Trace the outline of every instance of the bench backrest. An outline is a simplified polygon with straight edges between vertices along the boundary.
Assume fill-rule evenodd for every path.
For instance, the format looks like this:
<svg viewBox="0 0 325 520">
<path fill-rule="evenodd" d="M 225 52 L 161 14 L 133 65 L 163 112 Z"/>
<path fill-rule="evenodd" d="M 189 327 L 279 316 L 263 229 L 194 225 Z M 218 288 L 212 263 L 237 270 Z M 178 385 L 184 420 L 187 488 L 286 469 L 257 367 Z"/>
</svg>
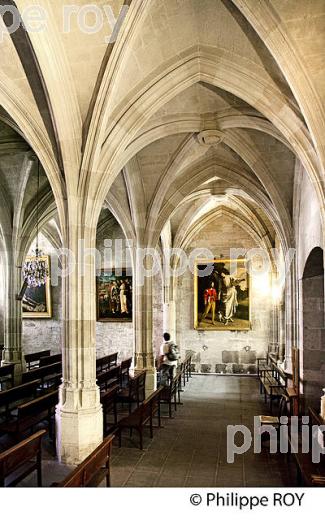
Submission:
<svg viewBox="0 0 325 520">
<path fill-rule="evenodd" d="M 6 406 L 11 403 L 27 398 L 31 397 L 35 397 L 37 389 L 41 382 L 42 381 L 38 379 L 12 388 L 4 391 L 0 392 L 0 406 Z"/>
<path fill-rule="evenodd" d="M 164 389 L 164 396 L 169 395 L 169 399 L 170 398 L 176 393 L 178 389 L 181 384 L 181 380 L 182 374 L 180 371 L 175 377 L 171 378 L 170 379 L 168 386 L 163 387 Z"/>
<path fill-rule="evenodd" d="M 50 356 L 51 352 L 51 350 L 46 350 L 42 351 L 24 355 L 26 364 L 29 364 L 38 361 L 43 357 L 45 357 Z"/>
<path fill-rule="evenodd" d="M 98 371 L 102 371 L 106 368 L 109 368 L 109 356 L 104 356 L 104 357 L 96 359 L 96 370 Z"/>
<path fill-rule="evenodd" d="M 100 401 L 102 405 L 104 410 L 114 403 L 114 402 L 119 390 L 119 385 L 114 385 L 108 390 L 100 396 Z"/>
<path fill-rule="evenodd" d="M 39 454 L 41 453 L 41 441 L 47 430 L 41 430 L 13 447 L 0 454 L 0 487 L 4 487 L 6 478 L 20 467 L 35 458 Z"/>
<path fill-rule="evenodd" d="M 287 395 L 283 394 L 282 395 L 279 404 L 278 412 L 278 416 L 279 420 L 281 417 L 288 417 L 292 415 L 291 412 L 291 403 L 290 399 Z"/>
<path fill-rule="evenodd" d="M 59 363 L 62 362 L 62 354 L 58 354 L 50 356 L 45 356 L 40 359 L 40 363 L 39 366 L 42 367 L 55 364 L 55 363 Z"/>
<path fill-rule="evenodd" d="M 126 359 L 121 362 L 121 369 L 122 373 L 126 373 L 130 368 L 132 364 L 133 359 L 132 357 L 127 359 Z"/>
<path fill-rule="evenodd" d="M 117 351 L 116 353 L 110 354 L 96 360 L 96 368 L 97 372 L 106 370 L 107 369 L 117 365 L 118 355 Z"/>
<path fill-rule="evenodd" d="M 42 379 L 47 376 L 49 375 L 56 374 L 60 374 L 62 371 L 62 362 L 60 362 L 52 365 L 48 365 L 31 371 L 25 372 L 22 375 L 22 381 L 23 383 L 28 382 L 34 379 Z"/>
<path fill-rule="evenodd" d="M 101 387 L 105 385 L 109 382 L 111 383 L 109 384 L 115 384 L 119 382 L 120 374 L 120 366 L 119 366 L 108 369 L 106 372 L 101 373 L 97 375 L 97 385 Z"/>
<path fill-rule="evenodd" d="M 148 409 L 148 413 L 150 414 L 157 410 L 159 406 L 161 395 L 162 391 L 163 393 L 164 387 L 160 386 L 157 390 L 152 393 L 147 399 L 143 401 L 142 406 Z"/>
<path fill-rule="evenodd" d="M 86 487 L 92 484 L 92 482 L 96 480 L 97 475 L 103 470 L 103 466 L 107 466 L 111 455 L 112 443 L 115 435 L 110 435 L 104 439 L 104 440 L 82 463 L 59 484 L 59 487 Z M 103 473 L 103 478 L 106 476 Z"/>
<path fill-rule="evenodd" d="M 312 445 L 313 440 L 312 438 L 313 430 L 312 426 L 320 426 L 324 427 L 325 425 L 325 421 L 314 408 L 310 407 L 308 409 L 309 420 L 309 424 L 310 428 L 309 427 L 310 437 L 310 445 Z M 325 431 L 322 432 L 323 438 L 323 446 L 325 443 Z M 325 455 L 321 453 L 321 460 L 325 459 Z"/>
<path fill-rule="evenodd" d="M 140 391 L 144 389 L 145 387 L 146 372 L 144 371 L 134 375 L 133 377 L 129 379 L 128 387 L 129 391 L 129 397 L 135 399 L 133 398 L 138 398 Z"/>
<path fill-rule="evenodd" d="M 36 416 L 43 412 L 49 410 L 58 404 L 58 391 L 56 390 L 17 407 L 18 413 L 18 420 L 25 419 L 23 418 Z"/>
<path fill-rule="evenodd" d="M 13 378 L 14 372 L 14 367 L 16 366 L 12 363 L 13 364 L 10 364 L 0 367 L 0 379 L 1 377 L 12 376 Z"/>
</svg>

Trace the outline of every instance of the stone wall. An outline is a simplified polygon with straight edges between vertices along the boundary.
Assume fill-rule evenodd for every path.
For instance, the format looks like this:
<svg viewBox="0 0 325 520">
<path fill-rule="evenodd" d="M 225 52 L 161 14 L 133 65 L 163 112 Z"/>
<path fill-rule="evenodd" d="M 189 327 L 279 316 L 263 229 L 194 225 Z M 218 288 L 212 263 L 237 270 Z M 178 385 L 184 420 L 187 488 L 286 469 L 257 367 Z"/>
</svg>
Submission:
<svg viewBox="0 0 325 520">
<path fill-rule="evenodd" d="M 51 287 L 52 305 L 53 316 L 52 319 L 23 319 L 22 343 L 24 352 L 28 353 L 50 348 L 53 353 L 60 352 L 62 337 L 62 286 L 60 282 L 57 287 Z M 110 353 L 118 351 L 120 359 L 133 356 L 134 340 L 133 323 L 111 322 L 96 322 L 96 335 L 97 357 L 100 357 Z M 111 267 L 113 262 L 115 266 L 115 240 L 120 240 L 118 247 L 121 247 L 123 252 L 121 262 L 117 267 L 131 266 L 130 259 L 126 254 L 126 244 L 123 232 L 116 221 L 98 241 L 97 247 L 101 254 L 102 261 L 100 266 L 103 268 Z M 113 241 L 112 253 L 112 262 L 104 260 L 104 239 L 110 239 Z M 44 254 L 51 254 L 54 250 L 50 242 L 43 238 L 40 244 Z"/>
<path fill-rule="evenodd" d="M 101 357 L 107 354 L 118 351 L 120 360 L 133 356 L 134 350 L 134 331 L 132 322 L 96 322 L 96 341 L 97 357 Z M 131 258 L 128 252 L 125 236 L 118 222 L 115 219 L 97 238 L 97 248 L 101 255 L 101 269 L 124 267 L 132 268 L 132 263 Z M 111 247 L 106 244 L 106 254 L 104 250 L 105 245 L 104 240 L 112 240 L 111 253 L 107 250 Z M 121 255 L 117 252 L 121 250 Z"/>
<path fill-rule="evenodd" d="M 273 341 L 273 306 L 269 292 L 262 291 L 254 279 L 251 279 L 250 289 L 251 295 L 251 331 L 198 331 L 194 329 L 194 276 L 188 269 L 185 274 L 179 278 L 177 283 L 176 306 L 177 340 L 183 356 L 187 350 L 195 352 L 194 361 L 196 370 L 206 373 L 254 373 L 256 369 L 256 358 L 264 355 L 267 349 L 268 343 Z M 229 248 L 254 248 L 258 246 L 249 234 L 227 217 L 223 217 L 217 221 L 211 222 L 205 227 L 193 239 L 188 254 L 195 248 L 208 248 L 217 259 L 221 254 L 225 258 L 229 257 Z"/>
<path fill-rule="evenodd" d="M 24 352 L 29 353 L 51 348 L 53 353 L 59 352 L 61 348 L 62 334 L 62 288 L 61 283 L 56 287 L 51 287 L 53 319 L 23 319 L 22 343 Z M 96 339 L 97 357 L 101 357 L 109 353 L 119 351 L 119 358 L 124 359 L 134 355 L 134 331 L 133 322 L 96 322 Z M 133 264 L 128 253 L 124 233 L 119 225 L 115 220 L 104 233 L 98 236 L 97 248 L 101 255 L 101 268 L 115 267 L 129 267 Z M 162 340 L 163 328 L 163 296 L 161 274 L 154 277 L 153 286 L 153 341 L 154 349 L 157 353 Z M 42 237 L 40 245 L 44 253 L 50 255 L 55 251 L 49 241 Z M 106 261 L 104 253 L 104 243 L 107 239 L 112 241 L 112 248 L 111 261 L 106 251 Z M 119 260 L 116 254 L 116 248 L 120 248 L 123 256 Z"/>
<path fill-rule="evenodd" d="M 24 354 L 35 352 L 47 349 L 51 349 L 51 353 L 55 354 L 60 352 L 62 347 L 62 286 L 61 279 L 58 278 L 58 286 L 51 286 L 52 315 L 51 319 L 45 318 L 29 319 L 23 318 L 22 327 L 22 346 Z M 51 255 L 56 252 L 50 242 L 42 235 L 40 235 L 39 244 L 40 248 L 44 255 Z M 32 255 L 36 244 L 32 244 L 28 254 Z"/>
</svg>

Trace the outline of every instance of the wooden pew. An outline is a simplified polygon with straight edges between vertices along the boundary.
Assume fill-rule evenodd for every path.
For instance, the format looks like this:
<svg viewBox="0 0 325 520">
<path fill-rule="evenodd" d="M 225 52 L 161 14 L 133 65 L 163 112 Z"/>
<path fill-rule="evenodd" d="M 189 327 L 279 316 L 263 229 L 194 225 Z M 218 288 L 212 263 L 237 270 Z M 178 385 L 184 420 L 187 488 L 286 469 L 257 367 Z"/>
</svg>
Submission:
<svg viewBox="0 0 325 520">
<path fill-rule="evenodd" d="M 41 385 L 42 389 L 44 389 L 52 387 L 56 388 L 59 386 L 62 373 L 62 362 L 57 363 L 52 364 L 54 365 L 49 365 L 23 373 L 22 376 L 22 383 L 26 383 L 34 379 L 41 379 Z"/>
<path fill-rule="evenodd" d="M 100 388 L 101 391 L 106 391 L 110 387 L 117 384 L 118 386 L 120 379 L 120 366 L 116 366 L 118 367 L 113 367 L 109 369 L 105 372 L 103 372 L 97 375 L 97 383 Z"/>
<path fill-rule="evenodd" d="M 50 356 L 51 352 L 51 350 L 46 350 L 38 352 L 25 355 L 25 359 L 27 370 L 30 370 L 39 367 L 39 363 L 41 358 Z"/>
<path fill-rule="evenodd" d="M 145 400 L 145 391 L 146 371 L 140 371 L 142 372 L 135 373 L 134 377 L 129 377 L 129 383 L 127 387 L 122 388 L 117 396 L 117 401 L 123 403 L 127 403 L 129 408 L 129 414 L 132 410 L 132 404 L 136 404 L 139 408 L 140 403 Z"/>
<path fill-rule="evenodd" d="M 273 401 L 275 400 L 279 401 L 282 395 L 286 392 L 288 377 L 274 362 L 270 368 L 263 368 L 259 369 L 260 377 L 259 375 L 260 383 L 260 391 L 264 394 L 265 404 L 267 401 L 269 397 L 270 411 L 272 415 Z"/>
<path fill-rule="evenodd" d="M 58 402 L 58 391 L 56 390 L 21 405 L 17 405 L 17 415 L 9 418 L 8 420 L 0 424 L 0 432 L 11 434 L 18 438 L 20 438 L 24 432 L 30 430 L 41 422 L 47 421 L 49 426 L 49 434 L 52 438 L 52 426 L 51 421 L 55 411 L 55 407 Z"/>
<path fill-rule="evenodd" d="M 172 405 L 174 404 L 175 411 L 177 410 L 177 406 L 182 404 L 180 399 L 181 383 L 182 374 L 178 373 L 174 378 L 171 378 L 168 386 L 164 386 L 160 398 L 161 403 L 164 403 L 168 404 L 169 410 L 169 417 L 172 418 Z"/>
<path fill-rule="evenodd" d="M 118 355 L 117 351 L 116 353 L 110 354 L 96 360 L 96 370 L 97 374 L 105 371 L 115 366 L 117 366 Z"/>
<path fill-rule="evenodd" d="M 113 411 L 114 421 L 114 427 L 117 423 L 117 396 L 119 389 L 119 385 L 114 385 L 108 390 L 100 395 L 100 401 L 102 405 L 103 409 L 103 413 L 104 423 L 103 425 L 104 429 L 104 436 L 108 434 L 109 430 L 108 425 L 108 414 Z"/>
<path fill-rule="evenodd" d="M 143 450 L 143 431 L 145 426 L 149 421 L 150 433 L 150 437 L 153 438 L 153 419 L 156 413 L 158 414 L 158 426 L 161 427 L 160 398 L 165 387 L 161 386 L 149 396 L 149 398 L 142 402 L 141 405 L 128 416 L 121 419 L 118 423 L 119 446 L 121 447 L 122 439 L 122 430 L 126 428 L 129 429 L 131 434 L 133 429 L 137 430 L 139 434 L 140 449 Z"/>
<path fill-rule="evenodd" d="M 102 443 L 73 471 L 60 483 L 52 484 L 56 487 L 98 487 L 101 482 L 106 478 L 106 487 L 110 487 L 110 462 L 112 446 L 114 435 L 107 436 Z"/>
<path fill-rule="evenodd" d="M 42 462 L 41 441 L 47 430 L 41 430 L 11 448 L 0 454 L 0 487 L 13 487 L 23 480 L 34 471 L 37 471 L 37 483 L 38 487 L 42 487 Z M 14 478 L 10 478 L 13 474 Z"/>
<path fill-rule="evenodd" d="M 40 368 L 46 366 L 51 365 L 62 362 L 62 353 L 54 355 L 41 357 L 39 365 Z"/>
<path fill-rule="evenodd" d="M 8 382 L 12 388 L 14 385 L 14 370 L 15 366 L 12 362 L 11 364 L 5 365 L 1 367 L 0 368 L 0 386 L 1 390 L 3 390 L 3 386 L 7 387 Z"/>
<path fill-rule="evenodd" d="M 130 376 L 130 370 L 132 363 L 133 359 L 132 357 L 126 359 L 121 362 L 120 382 L 121 387 L 128 384 Z"/>
<path fill-rule="evenodd" d="M 42 380 L 35 380 L 30 382 L 20 385 L 4 391 L 0 392 L 0 416 L 3 415 L 7 420 L 12 411 L 17 408 L 17 403 L 21 403 L 27 400 L 35 399 L 37 395 L 37 390 Z M 1 409 L 4 409 L 2 415 L 1 413 Z"/>
<path fill-rule="evenodd" d="M 320 454 L 320 463 L 313 462 L 312 457 L 312 445 L 313 441 L 312 436 L 312 426 L 322 426 L 324 429 L 325 422 L 322 418 L 313 408 L 308 408 L 309 422 L 309 453 L 302 453 L 300 442 L 298 448 L 298 453 L 294 453 L 291 439 L 290 438 L 291 451 L 290 456 L 293 456 L 297 471 L 297 485 L 301 485 L 309 487 L 316 486 L 325 486 L 325 454 Z M 323 446 L 325 442 L 325 431 L 322 432 L 323 438 Z"/>
<path fill-rule="evenodd" d="M 188 354 L 185 360 L 185 371 L 186 381 L 190 381 L 189 380 L 192 376 L 192 359 L 193 355 L 192 354 Z"/>
</svg>

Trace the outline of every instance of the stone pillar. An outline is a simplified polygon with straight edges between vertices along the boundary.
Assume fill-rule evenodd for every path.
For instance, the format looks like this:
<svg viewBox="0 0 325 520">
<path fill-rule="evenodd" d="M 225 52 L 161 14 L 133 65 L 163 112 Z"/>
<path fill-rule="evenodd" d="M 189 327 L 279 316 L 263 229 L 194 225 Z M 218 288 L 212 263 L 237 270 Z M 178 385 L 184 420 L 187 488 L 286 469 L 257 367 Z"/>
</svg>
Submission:
<svg viewBox="0 0 325 520">
<path fill-rule="evenodd" d="M 67 264 L 70 259 L 69 273 L 62 278 L 63 292 L 63 316 L 64 320 L 63 343 L 63 378 L 59 393 L 59 402 L 56 412 L 57 440 L 57 451 L 59 460 L 67 464 L 78 464 L 83 460 L 99 445 L 103 438 L 103 418 L 99 387 L 96 383 L 96 347 L 95 343 L 96 321 L 96 299 L 95 258 L 91 255 L 87 255 L 86 249 L 95 248 L 96 234 L 96 229 L 87 229 L 84 223 L 79 224 L 69 221 L 69 228 L 68 246 L 71 252 L 71 258 L 63 257 L 63 266 L 67 269 Z"/>
<path fill-rule="evenodd" d="M 157 377 L 155 363 L 155 357 L 153 349 L 153 337 L 152 333 L 153 321 L 152 315 L 153 311 L 152 298 L 152 286 L 153 280 L 152 276 L 144 276 L 144 270 L 147 274 L 150 270 L 150 262 L 146 256 L 141 266 L 137 258 L 136 264 L 134 281 L 135 299 L 135 310 L 134 314 L 135 318 L 135 369 L 144 369 L 147 371 L 146 380 L 146 390 L 147 396 L 157 388 Z"/>
<path fill-rule="evenodd" d="M 292 262 L 289 272 L 286 277 L 285 290 L 285 301 L 284 305 L 285 321 L 285 360 L 290 371 L 292 366 L 291 353 L 292 347 L 298 346 L 298 336 L 297 338 L 298 323 L 297 319 L 298 315 L 298 298 L 297 291 L 296 270 L 296 266 L 295 262 Z"/>
<path fill-rule="evenodd" d="M 169 301 L 169 302 L 163 304 L 163 328 L 164 332 L 168 332 L 171 336 L 172 340 L 176 342 L 176 305 L 175 301 Z"/>
<path fill-rule="evenodd" d="M 4 348 L 2 364 L 5 365 L 11 363 L 15 363 L 15 384 L 20 383 L 21 377 L 21 373 L 25 370 L 25 365 L 22 350 L 22 319 L 21 302 L 16 299 L 21 289 L 22 284 L 21 275 L 21 269 L 17 265 L 16 255 L 11 251 L 7 251 L 7 262 L 5 268 L 5 318 L 4 323 Z"/>
</svg>

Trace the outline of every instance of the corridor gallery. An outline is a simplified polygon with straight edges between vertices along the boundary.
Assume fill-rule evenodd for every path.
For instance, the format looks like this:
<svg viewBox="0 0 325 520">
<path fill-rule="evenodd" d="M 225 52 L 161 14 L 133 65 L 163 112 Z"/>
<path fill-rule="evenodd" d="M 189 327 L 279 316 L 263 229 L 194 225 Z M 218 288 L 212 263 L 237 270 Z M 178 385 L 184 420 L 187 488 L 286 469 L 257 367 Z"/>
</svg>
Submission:
<svg viewBox="0 0 325 520">
<path fill-rule="evenodd" d="M 158 487 L 325 486 L 325 321 L 324 298 L 325 150 L 325 0 L 124 0 L 93 1 L 1 0 L 0 11 L 0 486 L 42 487 Z"/>
</svg>

